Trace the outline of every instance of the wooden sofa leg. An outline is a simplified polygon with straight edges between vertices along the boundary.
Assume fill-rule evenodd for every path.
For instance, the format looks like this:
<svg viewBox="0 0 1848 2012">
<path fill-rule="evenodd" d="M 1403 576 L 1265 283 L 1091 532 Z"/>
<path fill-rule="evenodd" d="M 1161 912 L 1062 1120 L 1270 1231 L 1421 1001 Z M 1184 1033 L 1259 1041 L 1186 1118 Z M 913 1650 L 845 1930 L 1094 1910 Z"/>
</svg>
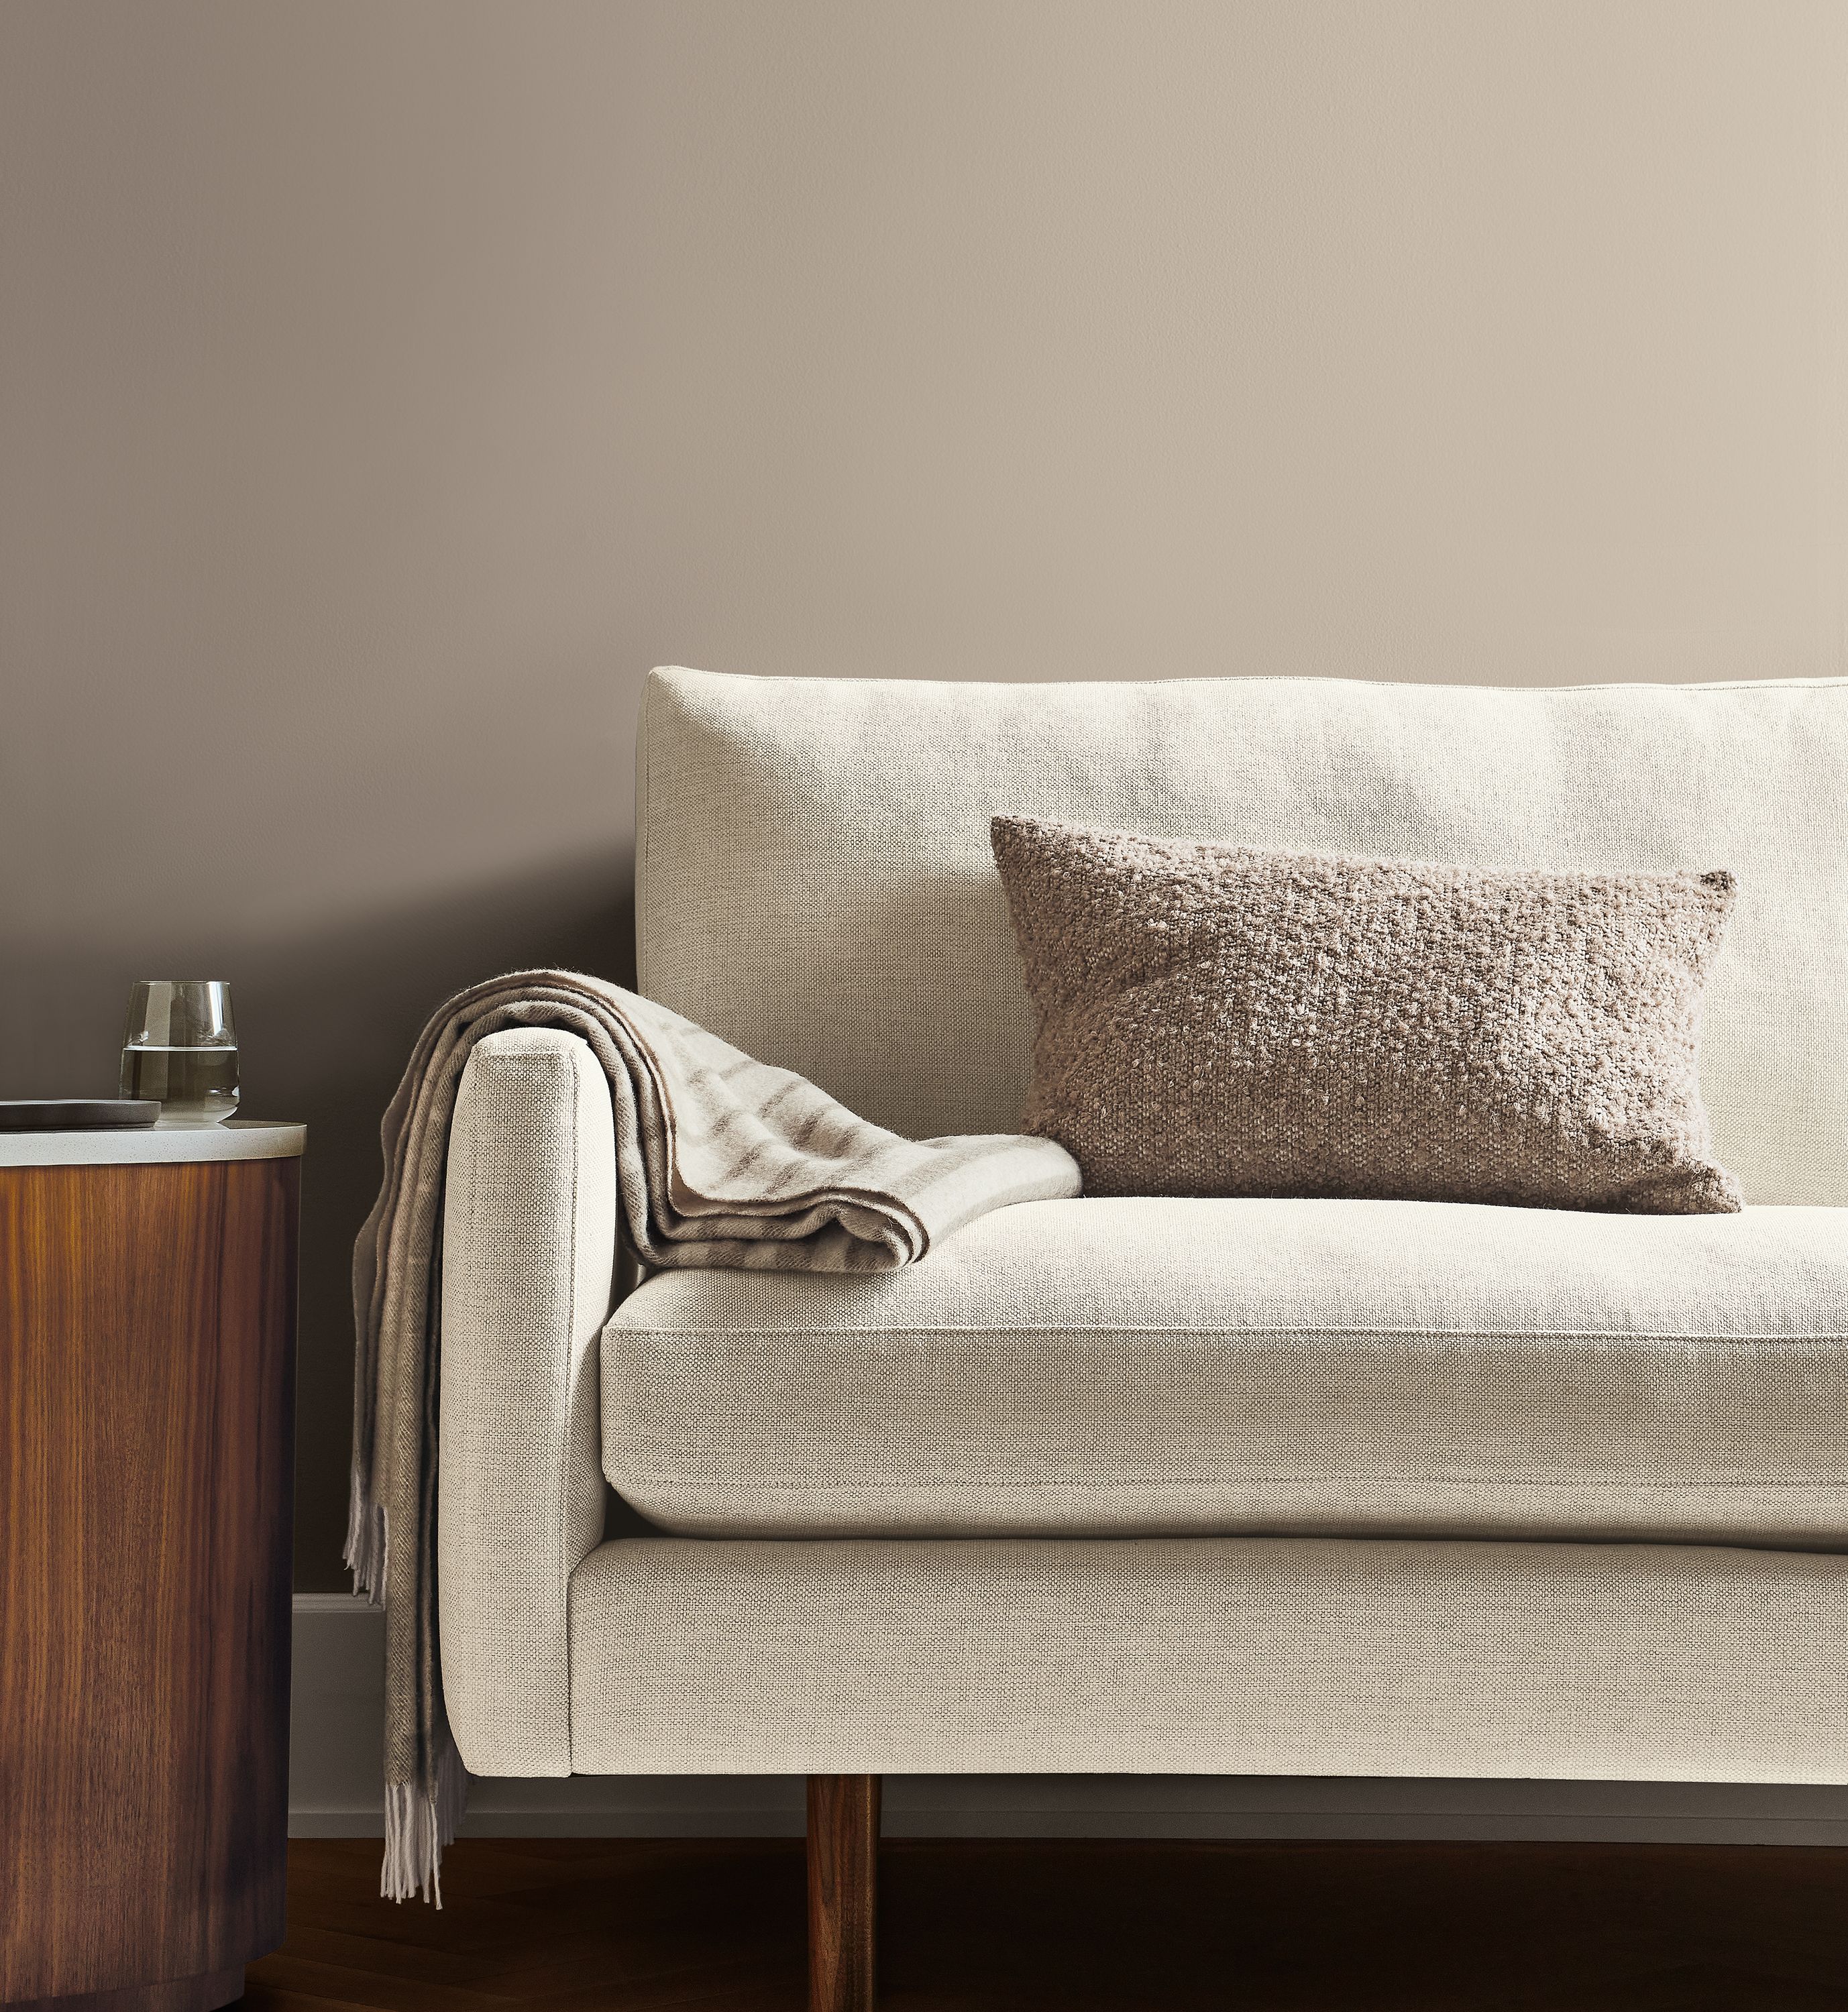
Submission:
<svg viewBox="0 0 1848 2012">
<path fill-rule="evenodd" d="M 879 1775 L 811 1775 L 808 1778 L 807 1807 L 809 2012 L 872 2012 L 876 2004 L 876 1885 L 882 1778 Z"/>
</svg>

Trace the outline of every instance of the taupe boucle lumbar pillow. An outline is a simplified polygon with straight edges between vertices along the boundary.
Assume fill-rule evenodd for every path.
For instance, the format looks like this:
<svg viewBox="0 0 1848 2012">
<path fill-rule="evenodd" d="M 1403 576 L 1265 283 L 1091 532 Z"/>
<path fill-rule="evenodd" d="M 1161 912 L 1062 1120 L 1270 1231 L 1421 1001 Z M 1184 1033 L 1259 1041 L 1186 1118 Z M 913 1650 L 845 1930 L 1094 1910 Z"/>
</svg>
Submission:
<svg viewBox="0 0 1848 2012">
<path fill-rule="evenodd" d="M 1370 1196 L 1664 1213 L 1726 1211 L 1743 1206 L 1738 1184 L 1714 1159 L 1696 1072 L 1700 999 L 1735 894 L 1728 872 L 1556 873 L 1284 853 L 1004 816 L 993 819 L 993 840 L 1040 1025 L 1025 1126 L 1072 1152 L 1092 1194 Z"/>
</svg>

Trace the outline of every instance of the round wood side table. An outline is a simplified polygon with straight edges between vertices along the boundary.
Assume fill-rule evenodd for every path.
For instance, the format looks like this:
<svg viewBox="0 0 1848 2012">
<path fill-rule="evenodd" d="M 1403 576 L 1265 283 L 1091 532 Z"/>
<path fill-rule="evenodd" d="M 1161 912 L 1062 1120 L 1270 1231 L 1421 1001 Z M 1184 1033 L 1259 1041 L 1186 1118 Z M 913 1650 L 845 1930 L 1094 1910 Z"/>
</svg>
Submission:
<svg viewBox="0 0 1848 2012">
<path fill-rule="evenodd" d="M 284 1914 L 298 1172 L 305 1128 L 234 1120 L 221 1126 L 108 1133 L 0 1133 L 0 2004 L 55 2012 L 206 2012 L 241 1995 L 244 1963 L 280 1942 Z"/>
</svg>

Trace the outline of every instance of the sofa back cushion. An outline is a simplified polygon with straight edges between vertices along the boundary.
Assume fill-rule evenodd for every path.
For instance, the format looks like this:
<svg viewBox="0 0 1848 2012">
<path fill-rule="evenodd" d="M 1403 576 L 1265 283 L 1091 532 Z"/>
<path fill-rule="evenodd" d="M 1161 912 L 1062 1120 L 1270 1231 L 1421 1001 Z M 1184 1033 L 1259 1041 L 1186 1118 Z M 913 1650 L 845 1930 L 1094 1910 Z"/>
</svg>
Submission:
<svg viewBox="0 0 1848 2012">
<path fill-rule="evenodd" d="M 989 841 L 989 819 L 1000 812 L 1238 844 L 1524 868 L 1730 869 L 1738 900 L 1708 987 L 1700 1072 L 1716 1151 L 1753 1202 L 1848 1204 L 1848 681 L 1504 689 L 1272 678 L 1020 685 L 741 677 L 673 669 L 654 673 L 645 697 L 638 762 L 637 948 L 641 989 L 763 1059 L 801 1072 L 867 1117 L 912 1136 L 1016 1129 L 1029 1079 L 1034 1019 Z"/>
</svg>

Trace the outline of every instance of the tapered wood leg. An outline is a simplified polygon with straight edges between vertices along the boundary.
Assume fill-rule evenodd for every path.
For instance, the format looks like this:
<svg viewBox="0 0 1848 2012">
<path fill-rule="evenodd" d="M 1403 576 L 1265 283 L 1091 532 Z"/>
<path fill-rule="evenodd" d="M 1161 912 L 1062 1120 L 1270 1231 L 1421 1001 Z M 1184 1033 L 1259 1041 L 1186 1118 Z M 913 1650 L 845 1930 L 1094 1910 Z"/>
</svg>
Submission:
<svg viewBox="0 0 1848 2012">
<path fill-rule="evenodd" d="M 808 1778 L 807 1848 L 808 1910 L 809 2012 L 872 2012 L 876 2002 L 876 1883 L 882 1778 L 878 1775 L 810 1775 Z"/>
</svg>

